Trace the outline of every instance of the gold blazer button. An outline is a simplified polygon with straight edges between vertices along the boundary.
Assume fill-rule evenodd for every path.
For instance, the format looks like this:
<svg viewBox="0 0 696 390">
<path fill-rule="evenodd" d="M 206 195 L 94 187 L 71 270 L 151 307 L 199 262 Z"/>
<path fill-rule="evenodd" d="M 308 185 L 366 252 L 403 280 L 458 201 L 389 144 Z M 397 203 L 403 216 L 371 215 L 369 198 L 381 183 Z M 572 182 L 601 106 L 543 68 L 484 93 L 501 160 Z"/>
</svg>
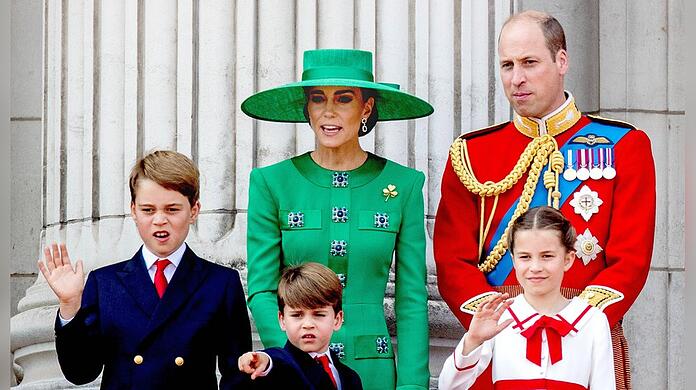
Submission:
<svg viewBox="0 0 696 390">
<path fill-rule="evenodd" d="M 175 364 L 178 366 L 182 366 L 184 363 L 184 359 L 181 357 L 176 357 L 175 360 Z"/>
<path fill-rule="evenodd" d="M 138 365 L 140 365 L 143 361 L 143 357 L 140 355 L 136 355 L 133 359 L 134 363 Z"/>
</svg>

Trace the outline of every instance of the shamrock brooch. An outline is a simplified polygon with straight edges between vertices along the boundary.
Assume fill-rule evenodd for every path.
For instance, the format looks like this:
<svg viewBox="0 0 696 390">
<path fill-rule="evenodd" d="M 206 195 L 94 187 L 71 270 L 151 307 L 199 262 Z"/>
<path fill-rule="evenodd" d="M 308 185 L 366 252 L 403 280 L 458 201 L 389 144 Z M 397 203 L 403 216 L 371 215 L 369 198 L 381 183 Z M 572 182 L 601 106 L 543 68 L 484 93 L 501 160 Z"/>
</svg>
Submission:
<svg viewBox="0 0 696 390">
<path fill-rule="evenodd" d="M 392 184 L 390 184 L 385 188 L 383 190 L 383 194 L 385 197 L 385 202 L 389 200 L 389 198 L 393 198 L 397 196 L 399 194 L 396 190 L 396 186 Z"/>
</svg>

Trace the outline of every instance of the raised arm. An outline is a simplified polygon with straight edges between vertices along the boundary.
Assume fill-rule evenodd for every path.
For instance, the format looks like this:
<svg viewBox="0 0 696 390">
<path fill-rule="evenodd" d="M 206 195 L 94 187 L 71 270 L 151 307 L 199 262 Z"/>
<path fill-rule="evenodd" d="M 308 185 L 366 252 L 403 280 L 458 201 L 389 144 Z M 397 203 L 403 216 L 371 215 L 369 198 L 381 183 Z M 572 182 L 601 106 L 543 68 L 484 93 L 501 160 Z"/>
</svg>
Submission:
<svg viewBox="0 0 696 390">
<path fill-rule="evenodd" d="M 453 354 L 448 357 L 443 366 L 438 381 L 439 389 L 445 390 L 466 389 L 470 388 L 478 377 L 483 373 L 491 362 L 494 346 L 494 337 L 511 324 L 513 320 L 508 319 L 499 324 L 500 317 L 513 302 L 508 299 L 508 294 L 496 294 L 487 298 L 478 308 L 472 318 L 469 330 L 460 341 Z"/>
<path fill-rule="evenodd" d="M 98 304 L 98 280 L 91 272 L 82 292 L 79 309 L 74 314 L 69 311 L 63 312 L 63 306 L 59 314 L 63 316 L 70 315 L 69 322 L 63 325 L 60 316 L 56 315 L 55 327 L 56 337 L 56 350 L 61 370 L 66 379 L 77 385 L 89 383 L 97 378 L 101 372 L 105 362 L 104 349 L 105 342 L 100 330 L 100 320 Z"/>
<path fill-rule="evenodd" d="M 80 308 L 84 284 L 83 262 L 79 259 L 73 268 L 66 245 L 62 243 L 59 245 L 55 242 L 49 247 L 44 248 L 44 261 L 38 260 L 38 267 L 49 285 L 59 300 L 59 312 L 62 318 L 66 320 L 72 319 Z"/>
</svg>

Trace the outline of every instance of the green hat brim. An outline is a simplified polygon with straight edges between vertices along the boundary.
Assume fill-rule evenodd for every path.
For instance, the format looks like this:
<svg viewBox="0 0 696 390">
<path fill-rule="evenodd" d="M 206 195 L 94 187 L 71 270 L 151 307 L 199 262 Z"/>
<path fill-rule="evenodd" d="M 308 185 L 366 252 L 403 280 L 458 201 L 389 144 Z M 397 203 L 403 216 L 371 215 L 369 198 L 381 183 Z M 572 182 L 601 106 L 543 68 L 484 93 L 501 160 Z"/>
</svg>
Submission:
<svg viewBox="0 0 696 390">
<path fill-rule="evenodd" d="M 241 105 L 242 112 L 253 118 L 270 121 L 298 123 L 307 122 L 304 113 L 304 107 L 306 103 L 304 88 L 316 86 L 342 86 L 372 89 L 377 92 L 376 105 L 378 112 L 378 121 L 402 120 L 420 118 L 432 114 L 434 110 L 429 103 L 417 97 L 387 85 L 373 82 L 340 78 L 328 78 L 303 81 L 289 84 L 259 92 L 247 98 Z"/>
</svg>

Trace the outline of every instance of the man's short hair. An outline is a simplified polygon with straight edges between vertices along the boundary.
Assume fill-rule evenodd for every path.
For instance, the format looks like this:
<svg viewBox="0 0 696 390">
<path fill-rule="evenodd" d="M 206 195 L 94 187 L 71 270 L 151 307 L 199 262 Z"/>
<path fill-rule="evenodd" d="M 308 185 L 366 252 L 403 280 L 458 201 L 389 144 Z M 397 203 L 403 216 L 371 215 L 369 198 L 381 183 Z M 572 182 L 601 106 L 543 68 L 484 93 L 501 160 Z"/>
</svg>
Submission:
<svg viewBox="0 0 696 390">
<path fill-rule="evenodd" d="M 547 13 L 533 10 L 529 10 L 511 15 L 504 23 L 501 30 L 509 23 L 524 20 L 528 20 L 536 22 L 540 27 L 545 38 L 545 44 L 551 54 L 552 59 L 555 63 L 555 58 L 558 51 L 562 49 L 567 51 L 565 34 L 563 28 L 556 18 Z"/>
<path fill-rule="evenodd" d="M 131 171 L 129 181 L 129 185 L 131 197 L 131 202 L 135 203 L 138 182 L 143 179 L 149 179 L 167 189 L 177 191 L 186 197 L 192 207 L 199 198 L 199 171 L 194 162 L 188 157 L 176 151 L 162 150 L 152 152 L 139 159 L 134 165 Z"/>
<path fill-rule="evenodd" d="M 283 272 L 279 282 L 277 294 L 277 299 L 279 311 L 283 312 L 285 305 L 293 308 L 308 309 L 315 309 L 328 306 L 332 306 L 336 314 L 342 310 L 342 286 L 336 274 L 329 268 L 321 264 L 313 262 L 308 262 L 298 265 L 288 266 Z"/>
</svg>

